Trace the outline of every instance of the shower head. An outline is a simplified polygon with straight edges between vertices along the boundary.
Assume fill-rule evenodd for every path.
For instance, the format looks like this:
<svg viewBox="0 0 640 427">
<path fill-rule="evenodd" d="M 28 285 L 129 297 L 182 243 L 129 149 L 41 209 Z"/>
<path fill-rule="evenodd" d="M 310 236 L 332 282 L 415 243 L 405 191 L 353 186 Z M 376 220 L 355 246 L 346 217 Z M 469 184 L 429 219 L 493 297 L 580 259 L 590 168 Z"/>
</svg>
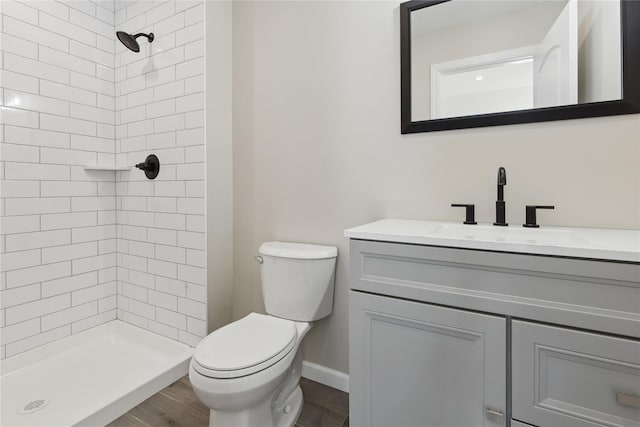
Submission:
<svg viewBox="0 0 640 427">
<path fill-rule="evenodd" d="M 131 35 L 125 32 L 121 31 L 117 31 L 116 35 L 121 42 L 129 49 L 134 52 L 139 52 L 140 48 L 138 43 L 136 39 L 141 36 L 145 36 L 148 40 L 149 43 L 153 42 L 154 38 L 154 34 L 152 33 L 147 34 L 143 33 L 139 33 L 134 35 Z"/>
</svg>

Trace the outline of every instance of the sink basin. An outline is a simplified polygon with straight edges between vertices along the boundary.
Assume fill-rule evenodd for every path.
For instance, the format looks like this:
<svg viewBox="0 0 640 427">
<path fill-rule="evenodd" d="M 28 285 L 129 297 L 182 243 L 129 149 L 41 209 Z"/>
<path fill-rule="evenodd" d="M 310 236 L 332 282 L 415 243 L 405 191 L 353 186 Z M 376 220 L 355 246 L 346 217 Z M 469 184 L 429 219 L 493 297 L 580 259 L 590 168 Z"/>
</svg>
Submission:
<svg viewBox="0 0 640 427">
<path fill-rule="evenodd" d="M 625 230 L 561 227 L 526 228 L 515 225 L 507 227 L 501 227 L 485 224 L 473 225 L 436 221 L 397 219 L 385 219 L 345 230 L 345 236 L 354 239 L 358 239 L 472 249 L 581 258 L 611 260 L 627 262 L 640 263 L 640 230 Z"/>
<path fill-rule="evenodd" d="M 434 236 L 441 236 L 456 239 L 466 239 L 480 241 L 492 241 L 499 242 L 560 246 L 571 245 L 586 245 L 592 243 L 589 239 L 581 235 L 578 231 L 568 230 L 544 229 L 509 227 L 501 227 L 486 225 L 474 225 L 442 224 L 436 226 L 432 229 L 430 234 Z"/>
</svg>

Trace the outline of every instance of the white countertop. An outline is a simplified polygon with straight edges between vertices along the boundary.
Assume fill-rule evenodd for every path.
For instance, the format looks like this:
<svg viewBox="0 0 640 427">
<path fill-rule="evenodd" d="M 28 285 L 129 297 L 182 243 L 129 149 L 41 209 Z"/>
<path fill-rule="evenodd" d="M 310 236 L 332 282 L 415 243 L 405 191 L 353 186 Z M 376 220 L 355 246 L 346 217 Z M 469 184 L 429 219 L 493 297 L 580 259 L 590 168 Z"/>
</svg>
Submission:
<svg viewBox="0 0 640 427">
<path fill-rule="evenodd" d="M 462 248 L 521 253 L 634 262 L 640 262 L 640 230 L 628 230 L 558 227 L 542 226 L 538 228 L 527 228 L 520 226 L 497 227 L 489 224 L 467 225 L 459 223 L 435 221 L 399 219 L 385 219 L 344 230 L 345 237 L 356 239 Z"/>
</svg>

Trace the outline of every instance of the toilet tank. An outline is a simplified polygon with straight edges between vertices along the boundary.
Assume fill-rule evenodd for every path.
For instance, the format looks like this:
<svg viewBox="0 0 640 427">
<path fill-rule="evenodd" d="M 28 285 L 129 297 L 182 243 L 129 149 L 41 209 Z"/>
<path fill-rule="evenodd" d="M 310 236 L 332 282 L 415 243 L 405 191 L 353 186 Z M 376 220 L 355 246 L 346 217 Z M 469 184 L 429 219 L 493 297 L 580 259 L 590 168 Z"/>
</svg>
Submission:
<svg viewBox="0 0 640 427">
<path fill-rule="evenodd" d="M 313 321 L 326 317 L 332 312 L 333 304 L 335 268 L 337 253 L 337 247 L 297 243 L 281 242 L 265 242 L 260 247 L 258 251 L 262 260 L 260 267 L 261 281 L 265 306 L 267 313 L 282 318 L 298 321 Z"/>
</svg>

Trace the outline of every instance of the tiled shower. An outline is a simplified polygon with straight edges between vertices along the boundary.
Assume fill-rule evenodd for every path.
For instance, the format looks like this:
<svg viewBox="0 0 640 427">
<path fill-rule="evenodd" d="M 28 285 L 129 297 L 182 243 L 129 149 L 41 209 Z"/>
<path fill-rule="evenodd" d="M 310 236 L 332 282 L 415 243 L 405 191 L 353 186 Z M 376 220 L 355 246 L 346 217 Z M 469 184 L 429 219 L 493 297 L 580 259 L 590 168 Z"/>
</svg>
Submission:
<svg viewBox="0 0 640 427">
<path fill-rule="evenodd" d="M 204 14 L 202 1 L 2 1 L 0 93 L 2 101 L 0 122 L 1 234 L 1 358 L 9 357 L 116 318 L 193 346 L 206 334 L 206 294 L 204 74 Z M 142 38 L 140 54 L 129 51 L 115 39 L 117 29 L 131 33 L 152 32 L 157 36 L 151 46 Z M 135 165 L 153 153 L 161 160 L 158 179 L 149 181 L 139 169 L 117 170 Z"/>
</svg>

